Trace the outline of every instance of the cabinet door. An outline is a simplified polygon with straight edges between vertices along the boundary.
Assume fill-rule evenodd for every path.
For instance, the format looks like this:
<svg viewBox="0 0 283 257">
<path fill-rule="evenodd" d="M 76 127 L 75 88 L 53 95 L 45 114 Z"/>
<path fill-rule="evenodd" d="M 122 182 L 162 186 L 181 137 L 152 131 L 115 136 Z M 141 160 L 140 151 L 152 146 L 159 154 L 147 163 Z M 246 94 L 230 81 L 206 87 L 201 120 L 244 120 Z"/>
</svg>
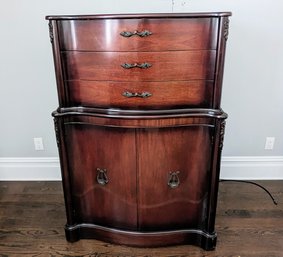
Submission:
<svg viewBox="0 0 283 257">
<path fill-rule="evenodd" d="M 148 231 L 174 229 L 199 228 L 203 227 L 205 222 L 207 213 L 206 208 L 208 198 L 210 175 L 212 139 L 212 127 L 203 125 L 193 125 L 193 126 L 173 128 L 147 129 L 141 129 L 137 135 L 138 147 L 138 183 L 139 201 L 138 199 L 139 219 L 138 221 L 140 230 Z"/>
<path fill-rule="evenodd" d="M 72 199 L 75 218 L 77 223 L 90 223 L 115 228 L 136 229 L 137 225 L 136 179 L 136 162 L 135 133 L 134 129 L 111 128 L 79 123 L 65 123 L 65 139 L 72 194 Z"/>
</svg>

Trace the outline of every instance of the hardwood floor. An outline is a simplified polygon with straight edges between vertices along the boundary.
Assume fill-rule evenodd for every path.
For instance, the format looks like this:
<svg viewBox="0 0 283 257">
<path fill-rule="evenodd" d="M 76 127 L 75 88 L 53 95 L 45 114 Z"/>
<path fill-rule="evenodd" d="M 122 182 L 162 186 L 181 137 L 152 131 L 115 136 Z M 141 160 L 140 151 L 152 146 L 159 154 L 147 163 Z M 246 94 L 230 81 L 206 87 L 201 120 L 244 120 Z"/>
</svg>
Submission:
<svg viewBox="0 0 283 257">
<path fill-rule="evenodd" d="M 63 227 L 65 223 L 65 214 L 61 182 L 0 182 L 0 256 L 81 256 L 104 257 L 184 257 L 188 256 L 193 257 L 212 257 L 278 257 L 283 256 L 283 181 L 261 181 L 260 183 L 268 188 L 278 201 L 278 206 L 274 205 L 266 193 L 256 186 L 242 183 L 226 182 L 220 183 L 217 220 L 216 227 L 218 234 L 218 241 L 216 250 L 208 252 L 193 246 L 181 246 L 157 248 L 133 248 L 114 245 L 94 240 L 81 240 L 75 243 L 69 243 L 65 240 Z"/>
</svg>

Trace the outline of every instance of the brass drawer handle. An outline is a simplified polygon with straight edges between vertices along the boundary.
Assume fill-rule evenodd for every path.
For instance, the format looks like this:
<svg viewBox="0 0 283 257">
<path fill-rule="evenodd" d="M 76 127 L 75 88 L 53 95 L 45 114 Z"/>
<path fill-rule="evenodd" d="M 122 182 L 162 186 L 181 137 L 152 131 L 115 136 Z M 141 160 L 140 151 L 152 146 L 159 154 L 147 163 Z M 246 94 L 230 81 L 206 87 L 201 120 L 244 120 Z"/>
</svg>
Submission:
<svg viewBox="0 0 283 257">
<path fill-rule="evenodd" d="M 136 35 L 140 37 L 146 37 L 152 35 L 152 32 L 148 31 L 149 30 L 145 30 L 140 32 L 138 31 L 131 32 L 129 31 L 124 31 L 120 33 L 121 36 L 126 37 L 130 37 Z"/>
<path fill-rule="evenodd" d="M 137 93 L 133 93 L 126 91 L 122 93 L 122 95 L 128 98 L 134 97 L 138 97 L 145 98 L 152 96 L 152 94 L 148 92 Z"/>
<path fill-rule="evenodd" d="M 107 184 L 109 181 L 107 175 L 106 176 L 107 171 L 108 170 L 104 169 L 97 168 L 97 174 L 96 179 L 98 183 L 99 184 L 103 186 Z"/>
<path fill-rule="evenodd" d="M 180 182 L 180 180 L 178 174 L 181 172 L 177 171 L 175 172 L 171 172 L 169 173 L 168 186 L 171 188 L 177 188 L 179 186 Z"/>
<path fill-rule="evenodd" d="M 121 64 L 122 67 L 126 69 L 137 68 L 146 69 L 151 67 L 153 65 L 149 63 L 144 62 L 146 63 L 132 63 L 134 64 L 127 63 Z"/>
</svg>

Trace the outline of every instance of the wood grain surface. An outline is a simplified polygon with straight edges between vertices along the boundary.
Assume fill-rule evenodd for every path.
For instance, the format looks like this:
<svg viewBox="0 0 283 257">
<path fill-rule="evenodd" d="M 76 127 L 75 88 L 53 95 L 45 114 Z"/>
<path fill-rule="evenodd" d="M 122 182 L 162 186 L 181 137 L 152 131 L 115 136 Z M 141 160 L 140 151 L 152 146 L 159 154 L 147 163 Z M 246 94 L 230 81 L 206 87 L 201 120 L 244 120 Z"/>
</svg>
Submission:
<svg viewBox="0 0 283 257">
<path fill-rule="evenodd" d="M 66 82 L 70 106 L 85 106 L 90 107 L 117 108 L 117 107 L 129 109 L 160 109 L 192 107 L 207 108 L 212 108 L 213 86 L 213 81 L 200 80 L 186 81 L 149 82 L 127 82 L 105 81 L 96 81 L 72 80 Z M 123 95 L 125 92 L 142 94 L 143 92 L 147 92 L 151 94 L 148 98 L 139 97 L 127 97 Z"/>
<path fill-rule="evenodd" d="M 178 51 L 156 52 L 78 52 L 74 51 L 68 52 L 63 52 L 61 56 L 64 64 L 67 80 L 77 79 L 105 81 L 165 81 L 196 80 L 200 79 L 213 80 L 214 78 L 216 50 L 197 50 L 195 51 Z M 127 69 L 122 67 L 121 65 L 128 64 L 132 65 L 136 64 L 141 65 L 146 63 L 152 65 L 147 68 L 140 68 L 136 67 Z"/>
<path fill-rule="evenodd" d="M 180 229 L 199 229 L 206 231 L 205 225 L 207 212 L 206 205 L 208 200 L 210 187 L 208 182 L 210 174 L 212 140 L 211 135 L 213 128 L 206 126 L 197 125 L 192 127 L 167 128 L 147 130 L 149 129 L 140 130 L 137 134 L 137 143 L 139 146 L 139 155 L 138 168 L 139 176 L 138 180 L 139 186 L 139 225 L 142 230 L 151 230 L 156 231 Z M 179 185 L 173 188 L 167 185 L 172 172 L 178 172 Z"/>
<path fill-rule="evenodd" d="M 81 240 L 75 243 L 68 243 L 65 239 L 64 233 L 65 213 L 61 182 L 0 182 L 0 256 L 81 256 L 104 257 L 210 257 L 283 257 L 283 181 L 263 181 L 259 182 L 270 190 L 279 203 L 276 207 L 265 193 L 260 189 L 252 185 L 227 182 L 220 184 L 216 229 L 218 233 L 218 241 L 216 250 L 207 252 L 198 247 L 185 245 L 181 246 L 156 248 L 136 248 L 113 245 L 95 240 Z"/>
<path fill-rule="evenodd" d="M 72 197 L 76 220 L 77 223 L 89 223 L 116 228 L 136 229 L 137 225 L 136 196 L 136 159 L 135 130 L 121 128 L 117 129 L 101 127 L 90 125 L 74 124 L 76 125 L 67 125 L 65 128 L 66 152 L 68 163 L 70 178 L 70 183 L 72 186 Z M 106 170 L 106 175 L 108 179 L 108 183 L 104 185 L 99 184 L 97 180 L 97 169 Z"/>
<path fill-rule="evenodd" d="M 205 18 L 178 19 L 174 18 L 160 19 L 111 19 L 103 20 L 99 19 L 89 20 L 63 20 L 58 23 L 59 32 L 63 35 L 60 39 L 61 50 L 97 51 L 135 51 L 139 48 L 139 51 L 190 50 L 203 49 L 216 49 L 217 41 L 218 18 L 205 17 Z M 143 32 L 146 31 L 152 33 L 148 36 L 142 37 L 135 35 L 128 37 L 124 37 L 119 34 L 122 32 Z"/>
</svg>

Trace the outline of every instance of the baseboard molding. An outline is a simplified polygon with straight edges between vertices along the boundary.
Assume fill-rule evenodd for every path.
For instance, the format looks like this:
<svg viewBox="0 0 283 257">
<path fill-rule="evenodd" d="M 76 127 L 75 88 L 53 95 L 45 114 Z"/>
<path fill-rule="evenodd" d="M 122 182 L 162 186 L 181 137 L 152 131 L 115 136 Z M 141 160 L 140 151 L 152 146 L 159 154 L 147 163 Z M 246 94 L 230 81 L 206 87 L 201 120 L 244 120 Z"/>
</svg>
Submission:
<svg viewBox="0 0 283 257">
<path fill-rule="evenodd" d="M 221 173 L 220 175 L 221 179 L 257 180 L 283 180 L 283 156 L 247 156 L 243 157 L 239 156 L 233 156 L 229 157 L 223 157 L 221 164 Z M 60 181 L 61 177 L 59 159 L 56 157 L 45 157 L 43 158 L 0 158 L 0 181 Z"/>
<path fill-rule="evenodd" d="M 283 156 L 232 156 L 230 157 L 223 157 L 221 164 L 221 171 L 220 175 L 221 179 L 228 179 L 251 180 L 283 180 Z"/>
<path fill-rule="evenodd" d="M 56 181 L 61 180 L 61 176 L 60 169 L 59 159 L 55 157 L 33 158 L 26 158 L 0 158 L 0 181 Z"/>
</svg>

